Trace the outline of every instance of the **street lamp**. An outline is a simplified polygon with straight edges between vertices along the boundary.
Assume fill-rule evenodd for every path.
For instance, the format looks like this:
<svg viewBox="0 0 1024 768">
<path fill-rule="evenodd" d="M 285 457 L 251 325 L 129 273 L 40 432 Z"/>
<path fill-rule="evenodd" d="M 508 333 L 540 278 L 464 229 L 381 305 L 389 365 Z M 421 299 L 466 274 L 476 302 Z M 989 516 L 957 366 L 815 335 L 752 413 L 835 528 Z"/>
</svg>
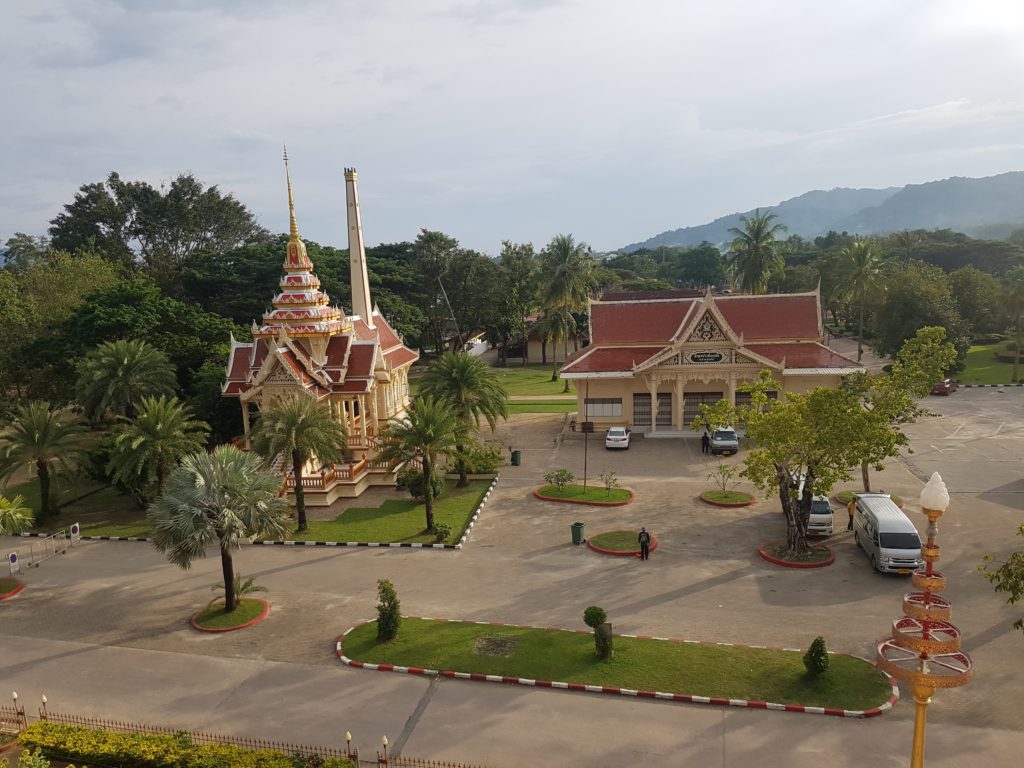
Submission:
<svg viewBox="0 0 1024 768">
<path fill-rule="evenodd" d="M 48 699 L 44 693 L 41 697 L 42 711 L 43 719 L 46 719 L 48 714 L 47 711 L 47 707 Z"/>
<path fill-rule="evenodd" d="M 16 691 L 12 691 L 11 695 L 13 700 L 14 708 L 17 709 L 18 694 Z"/>
<path fill-rule="evenodd" d="M 384 735 L 381 741 L 383 749 L 383 761 L 386 766 L 387 764 L 387 750 L 389 743 L 388 739 L 386 735 Z"/>
<path fill-rule="evenodd" d="M 921 591 L 905 594 L 903 601 L 904 615 L 893 622 L 892 636 L 878 644 L 876 657 L 879 668 L 899 680 L 909 683 L 916 706 L 911 764 L 911 768 L 923 768 L 927 707 L 936 689 L 962 686 L 970 680 L 973 668 L 970 656 L 960 650 L 961 632 L 949 622 L 952 603 L 936 594 L 945 590 L 945 577 L 932 567 L 940 557 L 940 548 L 935 542 L 938 520 L 949 506 L 949 497 L 946 487 L 938 473 L 933 473 L 920 495 L 921 511 L 929 518 L 927 541 L 922 550 L 922 558 L 926 563 L 925 570 L 914 571 L 911 584 Z"/>
</svg>

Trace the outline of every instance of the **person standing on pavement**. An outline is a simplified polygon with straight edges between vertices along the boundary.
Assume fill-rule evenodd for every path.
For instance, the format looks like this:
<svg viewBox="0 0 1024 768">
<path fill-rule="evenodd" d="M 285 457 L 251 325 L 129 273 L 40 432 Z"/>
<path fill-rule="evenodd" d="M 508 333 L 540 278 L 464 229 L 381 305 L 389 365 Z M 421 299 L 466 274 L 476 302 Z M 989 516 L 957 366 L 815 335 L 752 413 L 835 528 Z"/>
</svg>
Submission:
<svg viewBox="0 0 1024 768">
<path fill-rule="evenodd" d="M 846 531 L 853 531 L 853 525 L 855 506 L 856 502 L 855 499 L 851 499 L 847 506 L 848 514 L 848 525 Z"/>
<path fill-rule="evenodd" d="M 710 447 L 710 438 L 706 428 L 701 438 L 702 453 L 706 454 L 709 453 Z"/>
<path fill-rule="evenodd" d="M 646 531 L 646 527 L 642 527 L 638 537 L 638 541 L 640 546 L 641 560 L 649 560 L 649 555 L 651 539 L 650 533 Z"/>
</svg>

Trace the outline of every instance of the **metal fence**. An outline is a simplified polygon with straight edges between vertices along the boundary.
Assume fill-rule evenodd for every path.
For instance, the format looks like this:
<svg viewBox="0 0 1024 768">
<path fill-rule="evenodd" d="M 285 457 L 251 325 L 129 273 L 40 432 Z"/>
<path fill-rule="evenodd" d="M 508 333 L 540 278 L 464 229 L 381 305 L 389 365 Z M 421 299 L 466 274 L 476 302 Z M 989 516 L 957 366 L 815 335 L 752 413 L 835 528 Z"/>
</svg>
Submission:
<svg viewBox="0 0 1024 768">
<path fill-rule="evenodd" d="M 15 733 L 20 733 L 27 725 L 27 719 L 25 711 L 23 707 L 13 706 L 0 706 L 0 732 Z"/>
<path fill-rule="evenodd" d="M 67 530 L 62 530 L 44 538 L 36 539 L 29 539 L 25 545 L 21 546 L 16 550 L 18 557 L 18 564 L 22 567 L 38 566 L 43 562 L 59 554 L 66 554 L 72 543 L 72 539 L 68 534 Z"/>
</svg>

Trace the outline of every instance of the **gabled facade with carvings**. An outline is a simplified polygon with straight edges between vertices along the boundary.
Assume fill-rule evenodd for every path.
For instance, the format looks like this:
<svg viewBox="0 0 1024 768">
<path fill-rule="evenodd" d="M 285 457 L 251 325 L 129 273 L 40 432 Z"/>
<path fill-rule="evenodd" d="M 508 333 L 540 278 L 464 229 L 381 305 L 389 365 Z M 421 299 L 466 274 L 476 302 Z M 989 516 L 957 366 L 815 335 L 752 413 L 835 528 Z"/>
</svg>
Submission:
<svg viewBox="0 0 1024 768">
<path fill-rule="evenodd" d="M 327 505 L 341 497 L 357 496 L 370 485 L 393 485 L 393 468 L 373 460 L 380 448 L 379 436 L 385 422 L 404 413 L 409 403 L 408 370 L 419 354 L 407 347 L 371 302 L 354 169 L 345 169 L 347 215 L 353 312 L 347 316 L 321 289 L 297 226 L 289 174 L 287 180 L 291 232 L 284 260 L 284 273 L 270 310 L 252 328 L 253 342 L 239 342 L 232 338 L 223 396 L 238 399 L 242 410 L 244 432 L 247 442 L 253 415 L 296 393 L 327 404 L 334 416 L 346 425 L 351 458 L 344 464 L 325 466 L 315 460 L 306 467 L 303 482 L 307 505 Z M 293 488 L 295 479 L 288 473 L 286 484 Z"/>
<path fill-rule="evenodd" d="M 755 380 L 762 369 L 769 369 L 785 391 L 804 392 L 819 386 L 837 386 L 845 376 L 864 368 L 825 346 L 818 291 L 800 294 L 714 296 L 710 293 L 693 297 L 598 300 L 590 302 L 590 346 L 570 356 L 560 375 L 576 383 L 579 419 L 594 422 L 597 429 L 620 424 L 648 434 L 684 432 L 699 413 L 699 405 L 725 399 L 741 405 L 750 395 L 736 390 L 741 383 Z"/>
</svg>

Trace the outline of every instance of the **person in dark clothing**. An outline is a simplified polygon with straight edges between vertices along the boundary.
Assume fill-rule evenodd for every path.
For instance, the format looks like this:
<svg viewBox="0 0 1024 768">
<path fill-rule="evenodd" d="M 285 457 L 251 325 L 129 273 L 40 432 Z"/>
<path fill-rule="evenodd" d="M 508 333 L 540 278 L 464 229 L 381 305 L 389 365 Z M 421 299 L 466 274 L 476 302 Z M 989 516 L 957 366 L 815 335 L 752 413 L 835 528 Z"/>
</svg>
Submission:
<svg viewBox="0 0 1024 768">
<path fill-rule="evenodd" d="M 702 453 L 706 454 L 709 453 L 710 447 L 710 438 L 706 429 L 701 437 Z"/>
<path fill-rule="evenodd" d="M 648 560 L 649 556 L 651 537 L 650 533 L 646 531 L 646 527 L 642 527 L 638 537 L 638 541 L 640 546 L 641 556 L 641 560 Z"/>
</svg>

